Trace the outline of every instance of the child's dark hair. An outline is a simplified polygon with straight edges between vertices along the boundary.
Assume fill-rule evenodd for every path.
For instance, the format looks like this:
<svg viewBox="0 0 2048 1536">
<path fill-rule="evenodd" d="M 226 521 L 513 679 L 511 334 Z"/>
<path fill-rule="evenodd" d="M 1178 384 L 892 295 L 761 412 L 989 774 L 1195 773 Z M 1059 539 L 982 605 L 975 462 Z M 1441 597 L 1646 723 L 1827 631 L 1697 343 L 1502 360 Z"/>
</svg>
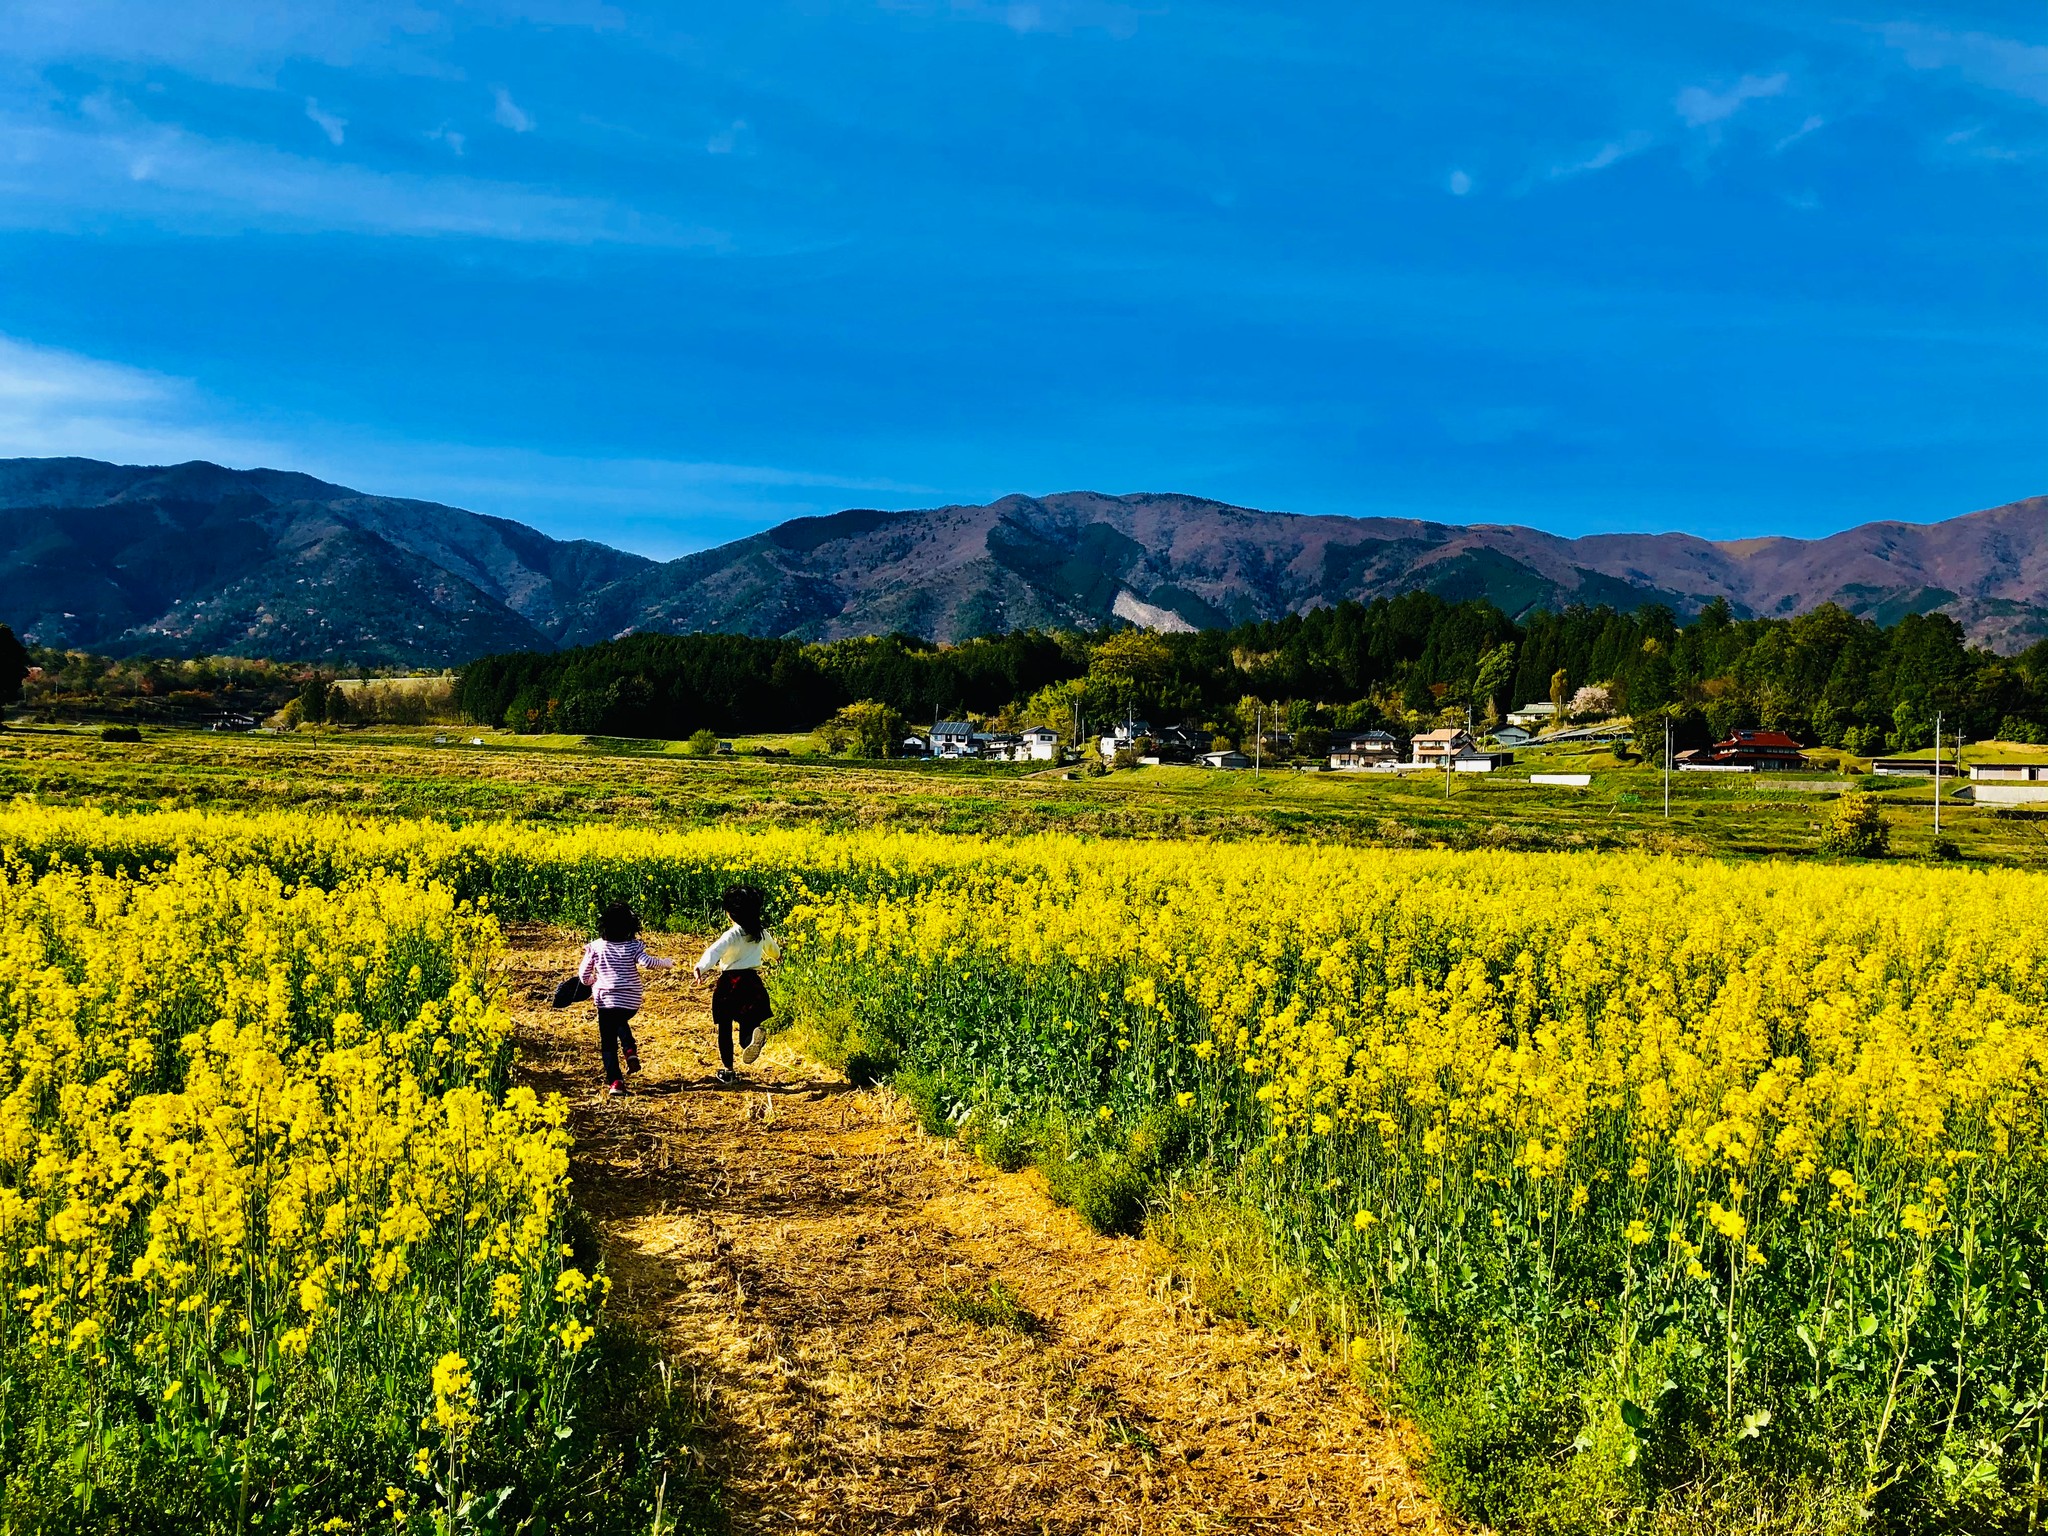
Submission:
<svg viewBox="0 0 2048 1536">
<path fill-rule="evenodd" d="M 599 930 L 603 939 L 610 942 L 627 942 L 638 936 L 641 926 L 639 918 L 628 903 L 620 901 L 611 903 L 604 908 L 599 917 Z"/>
<path fill-rule="evenodd" d="M 750 941 L 759 942 L 765 931 L 763 914 L 766 897 L 763 891 L 753 885 L 738 885 L 727 889 L 720 900 L 725 912 L 745 933 Z"/>
</svg>

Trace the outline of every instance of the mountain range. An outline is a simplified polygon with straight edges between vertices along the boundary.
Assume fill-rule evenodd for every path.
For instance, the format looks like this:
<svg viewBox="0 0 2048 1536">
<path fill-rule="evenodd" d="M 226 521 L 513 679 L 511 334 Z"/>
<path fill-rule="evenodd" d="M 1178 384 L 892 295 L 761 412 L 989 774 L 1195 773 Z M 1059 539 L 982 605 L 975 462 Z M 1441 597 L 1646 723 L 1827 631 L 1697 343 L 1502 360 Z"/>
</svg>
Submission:
<svg viewBox="0 0 2048 1536">
<path fill-rule="evenodd" d="M 1718 595 L 1743 616 L 1787 616 L 1829 600 L 1885 623 L 1922 611 L 1953 614 L 1975 642 L 2011 652 L 2048 635 L 2048 496 L 1930 523 L 1873 522 L 1814 541 L 1780 537 L 1717 542 L 1677 533 L 1558 537 L 1525 527 L 1270 513 L 1185 495 L 1068 493 L 902 512 L 859 509 L 797 520 L 667 563 L 431 502 L 372 496 L 290 471 L 229 469 L 203 462 L 149 468 L 67 458 L 0 460 L 0 617 L 30 642 L 127 655 L 233 654 L 362 664 L 455 665 L 481 653 L 574 646 L 638 631 L 721 631 L 818 639 L 902 631 L 941 641 L 1018 627 L 1095 627 L 1119 619 L 1164 630 L 1211 627 L 1422 588 L 1455 600 L 1485 598 L 1512 615 L 1577 603 L 1631 609 L 1654 601 L 1687 616 Z"/>
</svg>

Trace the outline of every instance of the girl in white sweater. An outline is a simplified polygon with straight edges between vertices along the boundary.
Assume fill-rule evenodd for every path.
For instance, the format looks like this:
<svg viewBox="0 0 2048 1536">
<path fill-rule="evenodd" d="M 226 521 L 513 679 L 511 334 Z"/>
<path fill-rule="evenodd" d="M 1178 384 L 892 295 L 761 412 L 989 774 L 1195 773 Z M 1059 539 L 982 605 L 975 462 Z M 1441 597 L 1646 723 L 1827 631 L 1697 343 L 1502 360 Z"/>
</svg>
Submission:
<svg viewBox="0 0 2048 1536">
<path fill-rule="evenodd" d="M 715 971 L 718 977 L 712 993 L 712 1014 L 717 1026 L 721 1068 L 718 1081 L 727 1084 L 739 1081 L 734 1062 L 734 1026 L 740 1027 L 741 1061 L 751 1064 L 758 1058 L 767 1036 L 767 1022 L 772 1015 L 772 1005 L 758 971 L 764 961 L 780 958 L 779 944 L 763 923 L 764 893 L 749 884 L 727 889 L 721 903 L 732 924 L 699 958 L 692 973 L 699 979 Z"/>
</svg>

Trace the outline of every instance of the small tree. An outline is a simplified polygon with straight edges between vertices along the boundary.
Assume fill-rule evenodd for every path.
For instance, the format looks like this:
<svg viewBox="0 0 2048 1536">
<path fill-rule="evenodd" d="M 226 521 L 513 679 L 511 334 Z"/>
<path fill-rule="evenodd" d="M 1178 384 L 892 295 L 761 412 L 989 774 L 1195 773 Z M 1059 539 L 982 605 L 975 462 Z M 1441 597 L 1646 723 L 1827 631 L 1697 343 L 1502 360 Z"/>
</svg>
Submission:
<svg viewBox="0 0 2048 1536">
<path fill-rule="evenodd" d="M 328 713 L 328 683 L 324 680 L 314 676 L 304 684 L 298 696 L 302 720 L 310 723 L 325 723 Z"/>
<path fill-rule="evenodd" d="M 1577 689 L 1570 700 L 1568 712 L 1573 718 L 1588 718 L 1605 717 L 1613 712 L 1613 701 L 1611 689 L 1605 684 L 1588 684 Z"/>
<path fill-rule="evenodd" d="M 1889 829 L 1876 796 L 1866 791 L 1852 789 L 1844 792 L 1835 803 L 1829 821 L 1823 830 L 1820 845 L 1823 852 L 1842 856 L 1868 858 L 1882 857 L 1889 852 Z"/>
<path fill-rule="evenodd" d="M 713 757 L 717 752 L 721 741 L 716 733 L 708 729 L 701 729 L 687 738 L 685 745 L 685 754 L 693 757 L 704 758 Z"/>
<path fill-rule="evenodd" d="M 1569 685 L 1567 671 L 1561 667 L 1553 673 L 1550 681 L 1549 701 L 1553 706 L 1554 718 L 1561 722 L 1566 713 Z"/>
<path fill-rule="evenodd" d="M 868 759 L 888 758 L 894 754 L 906 731 L 905 722 L 895 710 L 886 704 L 870 700 L 862 700 L 843 707 L 818 728 L 814 736 L 821 748 L 829 754 Z"/>
</svg>

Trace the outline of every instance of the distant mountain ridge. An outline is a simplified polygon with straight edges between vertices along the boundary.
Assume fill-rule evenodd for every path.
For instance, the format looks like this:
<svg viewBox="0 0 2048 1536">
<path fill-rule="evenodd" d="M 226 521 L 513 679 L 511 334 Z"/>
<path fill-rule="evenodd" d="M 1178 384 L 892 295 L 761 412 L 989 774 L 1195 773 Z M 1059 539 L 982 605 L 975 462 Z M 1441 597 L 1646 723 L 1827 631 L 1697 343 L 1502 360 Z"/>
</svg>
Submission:
<svg viewBox="0 0 2048 1536">
<path fill-rule="evenodd" d="M 821 639 L 900 630 L 943 641 L 1023 626 L 1097 626 L 1119 618 L 1158 628 L 1204 628 L 1423 588 L 1453 599 L 1486 598 L 1513 615 L 1577 602 L 1631 608 L 1659 601 L 1686 615 L 1718 595 L 1745 615 L 1788 616 L 1831 600 L 1890 624 L 1908 612 L 1950 612 L 1977 642 L 2010 652 L 2048 635 L 2048 496 L 1928 524 L 1871 523 L 1819 540 L 1772 538 L 1719 543 L 1676 533 L 1564 538 L 1523 527 L 1268 513 L 1183 495 L 1074 493 L 900 512 L 860 509 L 798 520 L 667 563 L 430 502 L 371 496 L 292 472 L 192 464 L 141 468 L 81 459 L 0 459 L 0 617 L 30 641 L 126 654 L 239 654 L 376 664 L 457 664 L 481 653 L 580 645 L 630 632 L 710 630 Z"/>
</svg>

